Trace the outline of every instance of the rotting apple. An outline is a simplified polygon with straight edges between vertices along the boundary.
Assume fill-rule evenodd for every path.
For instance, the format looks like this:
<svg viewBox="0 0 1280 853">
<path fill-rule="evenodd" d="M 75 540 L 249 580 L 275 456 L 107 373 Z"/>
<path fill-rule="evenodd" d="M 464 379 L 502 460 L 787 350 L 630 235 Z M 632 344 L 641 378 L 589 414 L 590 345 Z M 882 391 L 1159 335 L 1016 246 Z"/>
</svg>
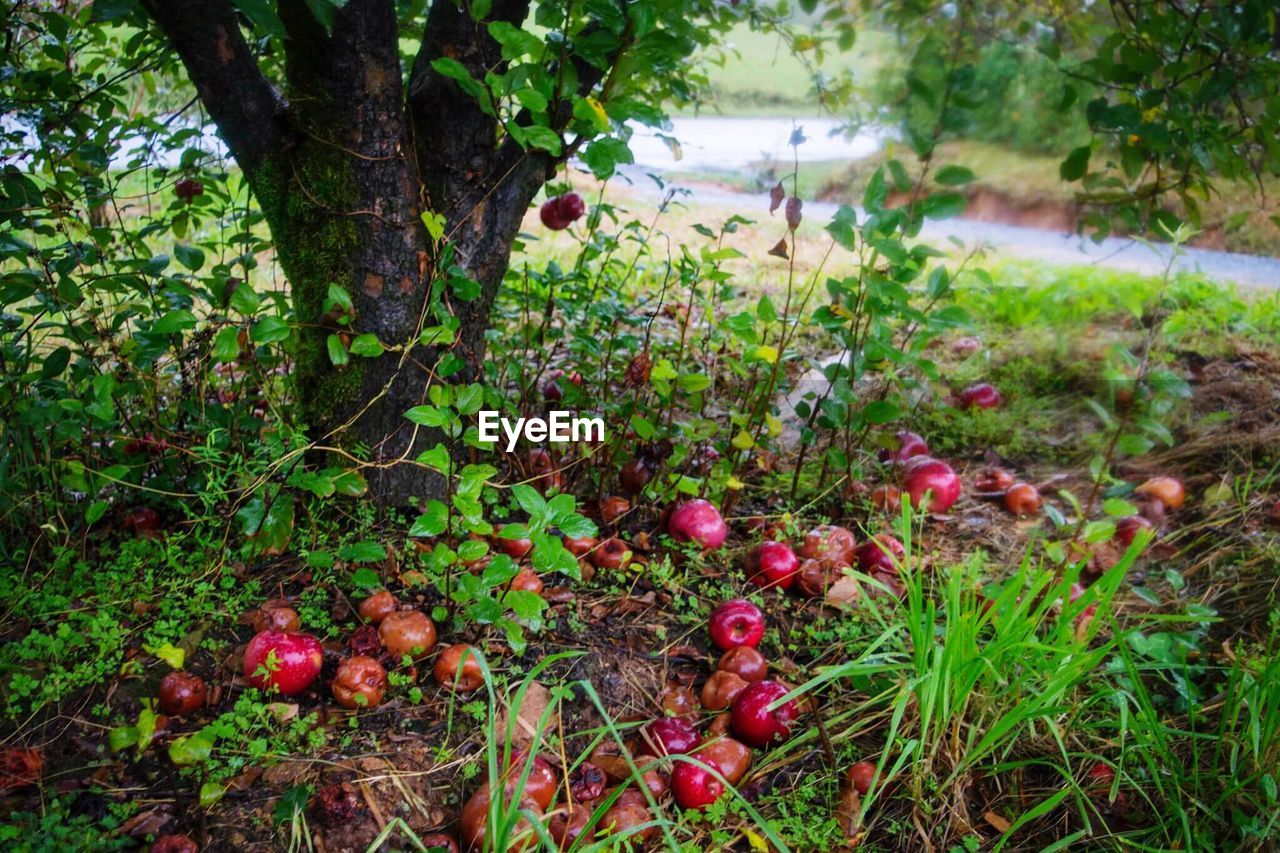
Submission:
<svg viewBox="0 0 1280 853">
<path fill-rule="evenodd" d="M 572 770 L 568 778 L 569 792 L 574 801 L 581 803 L 596 800 L 603 794 L 607 784 L 607 778 L 603 770 L 593 763 L 584 761 Z"/>
<path fill-rule="evenodd" d="M 1152 530 L 1154 526 L 1151 521 L 1140 515 L 1133 515 L 1120 518 L 1115 523 L 1115 541 L 1124 548 L 1128 548 L 1137 536 L 1138 531 L 1143 529 Z"/>
<path fill-rule="evenodd" d="M 837 525 L 821 525 L 809 531 L 795 553 L 798 558 L 806 560 L 827 560 L 836 565 L 845 566 L 852 565 L 857 544 L 854 534 L 847 528 Z"/>
<path fill-rule="evenodd" d="M 626 498 L 619 496 L 609 496 L 602 500 L 599 508 L 601 520 L 606 524 L 613 524 L 631 509 L 630 503 Z"/>
<path fill-rule="evenodd" d="M 973 487 L 976 492 L 986 495 L 996 496 L 997 492 L 1001 495 L 1016 483 L 1013 474 L 1003 468 L 991 467 L 980 470 L 974 479 Z"/>
<path fill-rule="evenodd" d="M 851 766 L 846 775 L 846 782 L 860 795 L 866 795 L 877 780 L 876 764 L 865 761 L 860 761 Z"/>
<path fill-rule="evenodd" d="M 468 693 L 480 688 L 484 683 L 484 675 L 478 659 L 478 651 L 473 647 L 466 644 L 454 644 L 445 649 L 437 658 L 433 672 L 435 680 L 443 687 L 464 693 Z"/>
<path fill-rule="evenodd" d="M 696 713 L 698 700 L 691 689 L 678 681 L 673 679 L 668 681 L 663 688 L 659 697 L 659 703 L 665 715 L 672 716 L 690 718 Z"/>
<path fill-rule="evenodd" d="M 500 536 L 495 536 L 492 541 L 497 550 L 514 560 L 521 560 L 528 556 L 534 546 L 530 538 L 507 538 Z"/>
<path fill-rule="evenodd" d="M 555 770 L 547 760 L 539 755 L 531 755 L 527 750 L 518 749 L 511 752 L 510 761 L 504 776 L 507 795 L 512 797 L 521 787 L 521 778 L 528 767 L 528 773 L 523 782 L 522 797 L 532 800 L 544 812 L 550 805 L 558 787 L 558 780 Z"/>
<path fill-rule="evenodd" d="M 717 661 L 717 671 L 733 673 L 749 683 L 763 681 L 768 675 L 768 663 L 762 654 L 756 649 L 750 646 L 743 645 L 726 650 Z"/>
<path fill-rule="evenodd" d="M 770 707 L 789 692 L 786 686 L 776 681 L 765 680 L 749 684 L 735 699 L 731 707 L 731 728 L 739 740 L 751 746 L 761 748 L 788 737 L 794 721 L 799 717 L 799 710 L 794 700 L 787 701 L 775 707 Z"/>
<path fill-rule="evenodd" d="M 810 598 L 824 598 L 833 583 L 842 576 L 844 567 L 840 566 L 829 560 L 815 560 L 811 559 L 802 561 L 796 573 L 794 588 L 803 595 Z"/>
<path fill-rule="evenodd" d="M 987 383 L 977 383 L 962 390 L 958 396 L 958 401 L 962 407 L 967 408 L 996 409 L 1002 404 L 1002 397 L 999 391 L 993 386 Z"/>
<path fill-rule="evenodd" d="M 383 619 L 398 609 L 399 603 L 395 596 L 388 590 L 382 590 L 362 601 L 358 608 L 358 612 L 361 618 L 367 622 L 375 625 L 380 624 Z"/>
<path fill-rule="evenodd" d="M 206 704 L 208 693 L 207 683 L 200 676 L 184 671 L 174 671 L 169 673 L 161 680 L 158 690 L 159 708 L 167 715 L 177 717 L 185 716 L 195 712 Z"/>
<path fill-rule="evenodd" d="M 881 533 L 861 544 L 857 549 L 856 556 L 859 569 L 868 574 L 882 573 L 889 574 L 899 572 L 907 555 L 904 544 L 889 534 Z"/>
<path fill-rule="evenodd" d="M 886 512 L 897 513 L 901 507 L 901 492 L 896 486 L 878 486 L 872 490 L 869 496 L 870 502 L 874 508 Z"/>
<path fill-rule="evenodd" d="M 626 838 L 634 849 L 640 849 L 636 845 L 642 845 L 655 837 L 660 830 L 657 825 L 648 826 L 642 829 L 645 825 L 653 822 L 653 815 L 642 795 L 632 789 L 628 789 L 624 794 L 632 793 L 637 796 L 620 798 L 602 817 L 599 826 L 599 834 L 603 836 L 616 835 Z"/>
<path fill-rule="evenodd" d="M 929 457 L 915 457 L 907 463 L 903 470 L 903 486 L 913 508 L 925 507 L 930 513 L 945 513 L 959 498 L 961 490 L 961 483 L 954 470 L 945 462 Z"/>
<path fill-rule="evenodd" d="M 674 509 L 667 524 L 667 532 L 678 542 L 695 542 L 705 551 L 715 550 L 722 546 L 729 530 L 718 509 L 711 503 L 703 499 L 694 499 L 681 504 Z"/>
<path fill-rule="evenodd" d="M 256 632 L 271 631 L 286 633 L 297 633 L 300 629 L 300 619 L 298 613 L 292 608 L 281 602 L 267 602 L 253 612 L 250 620 Z"/>
<path fill-rule="evenodd" d="M 618 537 L 612 537 L 599 543 L 597 547 L 591 552 L 591 561 L 596 568 L 607 570 L 615 570 L 622 569 L 629 565 L 633 555 L 629 545 Z"/>
<path fill-rule="evenodd" d="M 486 782 L 467 800 L 462 809 L 460 820 L 460 836 L 467 849 L 474 851 L 485 850 L 491 799 L 490 785 Z M 537 842 L 536 830 L 525 816 L 521 814 L 508 834 L 508 844 L 505 851 L 522 851 L 535 849 Z M 524 797 L 519 802 L 519 809 L 532 813 L 541 822 L 543 810 L 532 798 Z"/>
<path fill-rule="evenodd" d="M 738 694 L 749 683 L 736 673 L 727 671 L 717 670 L 708 679 L 703 686 L 700 696 L 701 703 L 706 710 L 719 712 L 728 709 Z"/>
<path fill-rule="evenodd" d="M 1042 504 L 1040 493 L 1034 486 L 1023 482 L 1014 484 L 1006 490 L 1003 500 L 1006 510 L 1017 516 L 1026 516 L 1039 514 Z"/>
<path fill-rule="evenodd" d="M 642 459 L 633 459 L 623 465 L 619 473 L 619 480 L 622 491 L 629 495 L 634 496 L 640 494 L 653 476 L 653 468 Z"/>
<path fill-rule="evenodd" d="M 198 853 L 200 847 L 195 841 L 185 834 L 167 834 L 159 837 L 152 843 L 149 849 L 149 853 Z"/>
<path fill-rule="evenodd" d="M 536 572 L 531 569 L 521 569 L 509 583 L 508 588 L 512 590 L 530 592 L 540 595 L 545 587 L 544 582 Z"/>
<path fill-rule="evenodd" d="M 952 352 L 958 356 L 966 358 L 981 349 L 982 344 L 979 338 L 972 336 L 965 336 L 959 338 L 952 342 L 951 347 Z"/>
<path fill-rule="evenodd" d="M 693 757 L 715 766 L 731 785 L 737 785 L 745 776 L 752 764 L 752 754 L 750 748 L 741 742 L 729 737 L 721 737 L 702 745 L 693 753 Z"/>
<path fill-rule="evenodd" d="M 721 603 L 709 617 L 709 630 L 714 644 L 723 651 L 740 646 L 756 647 L 763 636 L 765 625 L 764 616 L 756 605 L 745 599 L 734 599 Z"/>
<path fill-rule="evenodd" d="M 1185 501 L 1185 486 L 1178 478 L 1164 476 L 1157 476 L 1149 479 L 1134 489 L 1134 493 L 1158 500 L 1166 507 L 1173 510 L 1181 508 Z"/>
<path fill-rule="evenodd" d="M 334 698 L 341 707 L 351 710 L 374 707 L 381 703 L 387 686 L 387 674 L 383 666 L 374 658 L 366 656 L 354 656 L 345 659 L 340 663 L 331 686 Z"/>
<path fill-rule="evenodd" d="M 252 686 L 265 690 L 274 689 L 284 696 L 298 695 L 311 685 L 319 675 L 323 664 L 323 653 L 320 642 L 312 635 L 300 633 L 289 633 L 267 630 L 256 634 L 246 647 L 243 659 L 243 674 Z"/>
<path fill-rule="evenodd" d="M 562 542 L 564 547 L 576 558 L 580 559 L 587 558 L 597 546 L 597 541 L 595 537 L 589 536 L 581 537 L 563 537 Z"/>
<path fill-rule="evenodd" d="M 437 640 L 437 634 L 434 622 L 425 614 L 416 610 L 403 610 L 387 615 L 379 626 L 379 635 L 388 652 L 398 664 L 406 654 L 416 661 L 424 659 L 433 649 Z"/>
<path fill-rule="evenodd" d="M 788 589 L 793 585 L 799 564 L 799 559 L 793 550 L 785 543 L 774 541 L 766 541 L 757 546 L 748 556 L 746 564 L 748 579 L 754 584 L 763 588 L 771 588 Z"/>
<path fill-rule="evenodd" d="M 697 731 L 687 719 L 676 717 L 665 717 L 651 721 L 642 731 L 642 737 L 645 742 L 655 747 L 655 754 L 662 755 L 689 753 L 701 743 L 701 738 Z"/>
</svg>

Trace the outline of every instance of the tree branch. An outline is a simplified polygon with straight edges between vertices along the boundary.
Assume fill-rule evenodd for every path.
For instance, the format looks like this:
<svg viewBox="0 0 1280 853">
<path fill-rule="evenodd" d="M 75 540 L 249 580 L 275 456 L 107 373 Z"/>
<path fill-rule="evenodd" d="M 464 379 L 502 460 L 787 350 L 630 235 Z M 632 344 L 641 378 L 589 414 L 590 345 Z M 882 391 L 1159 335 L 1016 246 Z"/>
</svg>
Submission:
<svg viewBox="0 0 1280 853">
<path fill-rule="evenodd" d="M 282 142 L 287 106 L 261 72 L 241 33 L 234 8 L 228 0 L 144 0 L 143 5 L 171 42 L 187 70 L 188 75 L 234 157 L 246 173 L 250 173 Z"/>
</svg>

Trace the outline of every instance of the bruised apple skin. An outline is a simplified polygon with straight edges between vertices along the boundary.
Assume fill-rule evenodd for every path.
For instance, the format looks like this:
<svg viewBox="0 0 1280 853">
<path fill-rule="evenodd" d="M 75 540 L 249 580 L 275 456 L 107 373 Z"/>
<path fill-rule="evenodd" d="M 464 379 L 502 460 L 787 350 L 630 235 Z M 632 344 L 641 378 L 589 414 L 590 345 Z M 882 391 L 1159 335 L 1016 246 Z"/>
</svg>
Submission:
<svg viewBox="0 0 1280 853">
<path fill-rule="evenodd" d="M 745 646 L 740 646 L 724 651 L 717 664 L 717 671 L 733 673 L 748 683 L 760 682 L 767 677 L 768 665 L 763 655 L 753 647 Z"/>
<path fill-rule="evenodd" d="M 741 742 L 729 737 L 723 737 L 702 746 L 692 755 L 705 763 L 714 765 L 731 785 L 737 785 L 745 776 L 752 764 L 752 756 L 751 749 Z"/>
<path fill-rule="evenodd" d="M 387 684 L 387 675 L 385 670 L 376 659 L 366 656 L 355 656 L 343 660 L 339 666 L 331 686 L 333 695 L 340 706 L 349 710 L 374 707 L 381 703 Z"/>
<path fill-rule="evenodd" d="M 158 691 L 159 706 L 165 715 L 180 717 L 192 714 L 205 705 L 208 692 L 206 683 L 201 677 L 184 671 L 175 671 L 167 674 L 161 681 Z"/>
<path fill-rule="evenodd" d="M 251 620 L 255 631 L 273 631 L 285 633 L 297 633 L 300 629 L 300 619 L 298 614 L 293 608 L 281 603 L 267 602 L 253 612 Z"/>
<path fill-rule="evenodd" d="M 244 653 L 243 674 L 252 686 L 265 690 L 274 689 L 286 697 L 302 693 L 319 676 L 323 661 L 323 652 L 319 641 L 309 634 L 262 631 L 249 642 Z"/>
<path fill-rule="evenodd" d="M 379 626 L 379 635 L 389 654 L 398 662 L 407 654 L 416 661 L 420 661 L 431 652 L 437 642 L 437 633 L 433 621 L 422 612 L 414 610 L 396 612 L 386 616 Z"/>
<path fill-rule="evenodd" d="M 443 687 L 464 693 L 470 693 L 484 685 L 484 676 L 478 660 L 478 652 L 471 646 L 464 644 L 456 644 L 448 647 L 438 657 L 433 670 L 435 680 Z M 459 667 L 460 662 L 462 668 L 459 674 Z"/>
<path fill-rule="evenodd" d="M 844 566 L 852 566 L 857 542 L 854 534 L 846 528 L 838 525 L 822 525 L 811 530 L 795 553 L 802 560 L 826 560 L 835 565 Z"/>
<path fill-rule="evenodd" d="M 604 570 L 616 570 L 626 568 L 630 563 L 633 555 L 629 546 L 622 540 L 616 537 L 612 537 L 599 543 L 591 553 L 591 561 L 595 567 Z"/>
<path fill-rule="evenodd" d="M 486 850 L 487 824 L 491 799 L 490 785 L 486 782 L 464 803 L 460 820 L 460 836 L 465 848 L 476 853 Z M 536 850 L 536 831 L 525 816 L 521 815 L 509 834 L 507 851 Z M 519 808 L 530 812 L 541 821 L 543 809 L 529 797 L 520 799 Z"/>
<path fill-rule="evenodd" d="M 376 625 L 381 623 L 384 618 L 398 609 L 399 603 L 393 594 L 386 590 L 378 592 L 361 602 L 358 609 L 359 616 L 369 623 Z"/>
<path fill-rule="evenodd" d="M 700 696 L 701 703 L 706 710 L 713 711 L 723 711 L 728 708 L 739 693 L 747 686 L 748 682 L 735 673 L 726 671 L 717 671 L 707 680 L 702 689 Z"/>
<path fill-rule="evenodd" d="M 856 556 L 859 569 L 867 574 L 884 573 L 897 573 L 906 556 L 905 547 L 899 540 L 889 534 L 878 534 L 858 547 Z"/>
<path fill-rule="evenodd" d="M 1181 481 L 1172 477 L 1161 476 L 1151 478 L 1134 489 L 1135 493 L 1142 496 L 1158 500 L 1166 507 L 1173 510 L 1181 508 L 1185 501 L 1185 487 Z"/>
<path fill-rule="evenodd" d="M 1032 485 L 1020 482 L 1013 485 L 1007 490 L 1004 496 L 1004 503 L 1006 510 L 1017 516 L 1024 516 L 1035 515 L 1040 512 L 1042 503 L 1041 497 L 1037 489 Z"/>
</svg>

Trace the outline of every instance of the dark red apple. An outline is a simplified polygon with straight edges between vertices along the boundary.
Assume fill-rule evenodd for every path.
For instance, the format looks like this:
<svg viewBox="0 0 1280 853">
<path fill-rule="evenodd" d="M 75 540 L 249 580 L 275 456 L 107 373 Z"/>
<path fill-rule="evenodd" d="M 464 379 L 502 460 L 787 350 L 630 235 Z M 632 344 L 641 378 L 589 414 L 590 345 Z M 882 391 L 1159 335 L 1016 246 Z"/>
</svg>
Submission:
<svg viewBox="0 0 1280 853">
<path fill-rule="evenodd" d="M 174 188 L 176 196 L 185 201 L 189 201 L 195 197 L 202 195 L 204 192 L 203 184 L 198 180 L 193 178 L 183 178 L 175 182 Z"/>
<path fill-rule="evenodd" d="M 456 644 L 448 647 L 438 656 L 433 672 L 436 681 L 443 687 L 465 693 L 479 689 L 484 683 L 483 672 L 478 661 L 478 652 L 471 646 L 464 644 Z"/>
<path fill-rule="evenodd" d="M 431 619 L 420 611 L 414 610 L 394 612 L 385 617 L 379 626 L 379 637 L 397 665 L 405 655 L 410 655 L 416 661 L 425 658 L 433 649 L 437 640 L 437 634 L 435 626 Z"/>
<path fill-rule="evenodd" d="M 193 713 L 203 707 L 207 699 L 208 691 L 205 681 L 199 676 L 183 671 L 175 671 L 167 674 L 159 684 L 158 695 L 160 709 L 167 715 L 178 717 Z"/>
<path fill-rule="evenodd" d="M 167 834 L 157 838 L 149 848 L 149 853 L 198 853 L 199 847 L 195 841 L 185 834 Z"/>
<path fill-rule="evenodd" d="M 549 199 L 542 204 L 540 208 L 540 218 L 543 225 L 550 230 L 555 231 L 563 230 L 569 226 L 570 222 L 564 219 L 560 211 L 558 203 L 558 199 Z"/>
<path fill-rule="evenodd" d="M 891 574 L 898 572 L 906 556 L 905 548 L 901 542 L 891 535 L 881 533 L 857 547 L 856 556 L 859 569 L 868 574 L 880 573 Z"/>
<path fill-rule="evenodd" d="M 1146 518 L 1140 515 L 1121 517 L 1116 523 L 1115 539 L 1122 547 L 1129 548 L 1140 529 L 1153 529 L 1154 525 Z"/>
<path fill-rule="evenodd" d="M 559 197 L 557 205 L 560 217 L 567 222 L 572 223 L 584 215 L 586 208 L 584 201 L 577 192 L 569 192 Z"/>
<path fill-rule="evenodd" d="M 722 654 L 717 663 L 717 671 L 734 673 L 748 683 L 762 681 L 768 676 L 768 663 L 762 654 L 755 648 L 745 645 L 729 649 Z"/>
<path fill-rule="evenodd" d="M 545 584 L 537 573 L 531 569 L 523 569 L 508 583 L 508 588 L 512 590 L 530 592 L 540 595 L 545 587 Z"/>
<path fill-rule="evenodd" d="M 703 707 L 710 711 L 723 711 L 729 708 L 736 696 L 747 686 L 748 682 L 734 672 L 722 671 L 718 670 L 707 680 L 702 689 L 700 697 Z"/>
<path fill-rule="evenodd" d="M 794 700 L 788 701 L 775 708 L 770 707 L 789 692 L 786 686 L 776 681 L 765 680 L 749 684 L 735 699 L 731 708 L 731 726 L 738 739 L 751 746 L 765 747 L 788 736 L 794 721 L 799 717 L 799 710 Z"/>
<path fill-rule="evenodd" d="M 527 538 L 507 538 L 500 536 L 493 538 L 493 543 L 497 550 L 515 560 L 520 560 L 529 555 L 533 547 L 532 541 Z"/>
<path fill-rule="evenodd" d="M 848 772 L 846 778 L 849 785 L 860 795 L 866 795 L 870 789 L 877 776 L 875 763 L 863 761 L 854 764 Z"/>
<path fill-rule="evenodd" d="M 787 589 L 794 583 L 799 561 L 794 551 L 785 543 L 774 541 L 766 541 L 757 546 L 747 558 L 746 571 L 750 581 L 759 587 Z"/>
<path fill-rule="evenodd" d="M 701 499 L 695 499 L 683 503 L 674 509 L 667 525 L 668 533 L 679 542 L 695 542 L 705 550 L 715 550 L 722 546 L 729 530 L 718 509 L 708 501 Z"/>
<path fill-rule="evenodd" d="M 725 786 L 709 769 L 681 761 L 676 763 L 672 770 L 670 783 L 673 796 L 680 809 L 700 809 L 716 801 L 725 792 Z M 703 763 L 713 765 L 712 761 L 702 758 Z"/>
<path fill-rule="evenodd" d="M 969 408 L 995 409 L 1001 405 L 1002 399 L 999 391 L 993 386 L 987 383 L 978 383 L 965 388 L 957 397 L 962 407 Z"/>
<path fill-rule="evenodd" d="M 272 631 L 261 631 L 246 646 L 243 661 L 243 675 L 253 686 L 263 690 L 276 689 L 281 695 L 292 696 L 301 693 L 319 676 L 323 662 L 323 654 L 320 642 L 313 636 L 301 633 L 287 633 Z"/>
<path fill-rule="evenodd" d="M 1013 475 L 1005 469 L 996 467 L 984 469 L 977 474 L 973 483 L 974 490 L 985 495 L 1002 494 L 1014 484 L 1015 480 Z"/>
<path fill-rule="evenodd" d="M 161 521 L 159 513 L 151 507 L 134 507 L 125 512 L 121 524 L 126 531 L 143 536 L 149 535 L 157 531 L 161 526 Z"/>
<path fill-rule="evenodd" d="M 700 744 L 701 738 L 697 731 L 686 719 L 677 717 L 667 717 L 652 721 L 644 728 L 644 740 L 654 746 L 660 755 L 688 753 Z"/>
<path fill-rule="evenodd" d="M 642 459 L 633 459 L 624 464 L 619 473 L 620 484 L 623 491 L 629 495 L 634 496 L 641 493 L 653 475 L 653 468 Z"/>
<path fill-rule="evenodd" d="M 913 432 L 904 430 L 896 433 L 891 447 L 880 450 L 879 455 L 880 461 L 901 464 L 916 456 L 928 455 L 929 451 L 927 444 L 921 436 Z"/>
<path fill-rule="evenodd" d="M 606 524 L 612 524 L 630 510 L 630 503 L 626 498 L 619 496 L 610 496 L 603 499 L 599 506 L 600 518 Z"/>
<path fill-rule="evenodd" d="M 960 495 L 961 483 L 954 471 L 947 463 L 930 457 L 915 457 L 904 468 L 903 486 L 912 506 L 918 509 L 924 506 L 932 513 L 944 513 L 953 505 Z"/>
<path fill-rule="evenodd" d="M 713 641 L 718 648 L 725 651 L 738 646 L 757 646 L 763 636 L 765 625 L 763 614 L 757 606 L 745 599 L 733 599 L 720 604 L 712 613 L 709 619 L 709 629 Z"/>
<path fill-rule="evenodd" d="M 386 590 L 382 590 L 362 601 L 358 608 L 358 612 L 362 619 L 374 625 L 380 624 L 385 617 L 398 609 L 399 603 L 393 594 Z"/>
<path fill-rule="evenodd" d="M 633 554 L 627 543 L 616 537 L 612 537 L 601 542 L 591 553 L 591 562 L 598 568 L 608 570 L 616 570 L 624 568 L 630 564 Z"/>
</svg>

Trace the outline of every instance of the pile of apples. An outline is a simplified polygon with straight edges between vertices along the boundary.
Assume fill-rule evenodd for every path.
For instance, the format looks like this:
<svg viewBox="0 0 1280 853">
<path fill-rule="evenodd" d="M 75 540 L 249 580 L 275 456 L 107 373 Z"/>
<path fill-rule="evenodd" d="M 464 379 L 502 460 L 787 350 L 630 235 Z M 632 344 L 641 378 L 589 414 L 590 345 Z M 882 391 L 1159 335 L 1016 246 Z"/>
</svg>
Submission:
<svg viewBox="0 0 1280 853">
<path fill-rule="evenodd" d="M 699 731 L 692 703 L 679 703 L 684 713 L 651 720 L 638 728 L 623 754 L 602 746 L 572 770 L 564 781 L 550 760 L 517 750 L 497 782 L 486 782 L 469 797 L 461 812 L 460 837 L 463 847 L 476 851 L 485 848 L 489 807 L 498 784 L 509 806 L 518 798 L 519 807 L 542 819 L 549 834 L 563 850 L 578 842 L 625 832 L 641 843 L 654 837 L 657 826 L 635 829 L 653 821 L 651 800 L 659 803 L 669 795 L 680 809 L 702 809 L 718 800 L 731 787 L 739 784 L 753 763 L 753 748 L 765 749 L 788 738 L 804 704 L 795 700 L 778 702 L 792 690 L 784 682 L 768 678 L 768 663 L 757 648 L 765 633 L 765 618 L 757 606 L 741 598 L 723 602 L 711 614 L 708 625 L 712 641 L 721 652 L 715 671 L 701 688 L 701 705 L 714 715 L 704 733 Z M 535 829 L 522 819 L 509 843 L 520 844 L 535 837 Z M 552 809 L 555 793 L 566 785 L 571 801 Z M 606 804 L 601 818 L 593 822 L 592 815 Z"/>
</svg>

